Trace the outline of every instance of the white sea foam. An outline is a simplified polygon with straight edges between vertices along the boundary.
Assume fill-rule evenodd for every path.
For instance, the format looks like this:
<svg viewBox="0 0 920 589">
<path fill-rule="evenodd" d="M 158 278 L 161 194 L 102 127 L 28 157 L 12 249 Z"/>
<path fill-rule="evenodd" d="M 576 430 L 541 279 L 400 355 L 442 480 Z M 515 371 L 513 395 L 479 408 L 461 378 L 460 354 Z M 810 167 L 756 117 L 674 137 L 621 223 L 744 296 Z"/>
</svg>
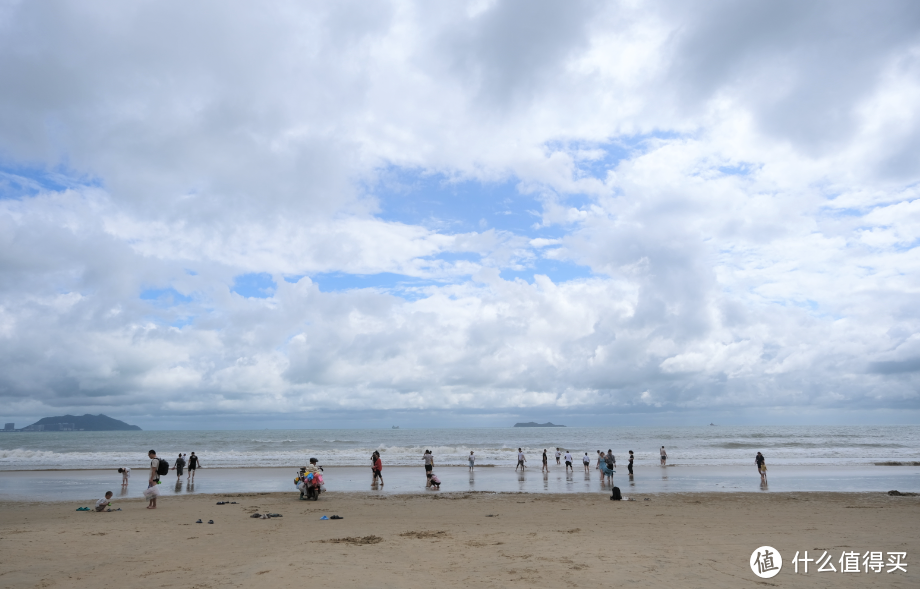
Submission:
<svg viewBox="0 0 920 589">
<path fill-rule="evenodd" d="M 478 465 L 515 465 L 518 447 L 524 448 L 530 466 L 538 465 L 544 447 L 553 463 L 555 447 L 571 450 L 578 463 L 586 451 L 593 463 L 598 449 L 612 448 L 621 466 L 625 464 L 628 450 L 634 450 L 637 464 L 657 463 L 659 446 L 666 445 L 670 463 L 680 465 L 740 465 L 752 463 L 755 452 L 762 451 L 770 464 L 863 464 L 888 461 L 920 461 L 920 426 L 905 426 L 791 427 L 635 428 L 530 428 L 414 430 L 309 430 L 247 431 L 57 432 L 0 434 L 0 470 L 85 469 L 146 466 L 146 451 L 154 447 L 161 457 L 173 462 L 179 452 L 197 452 L 204 468 L 299 466 L 315 455 L 325 465 L 369 466 L 371 452 L 379 450 L 385 465 L 421 465 L 424 450 L 432 450 L 437 465 L 465 465 L 472 450 Z"/>
</svg>

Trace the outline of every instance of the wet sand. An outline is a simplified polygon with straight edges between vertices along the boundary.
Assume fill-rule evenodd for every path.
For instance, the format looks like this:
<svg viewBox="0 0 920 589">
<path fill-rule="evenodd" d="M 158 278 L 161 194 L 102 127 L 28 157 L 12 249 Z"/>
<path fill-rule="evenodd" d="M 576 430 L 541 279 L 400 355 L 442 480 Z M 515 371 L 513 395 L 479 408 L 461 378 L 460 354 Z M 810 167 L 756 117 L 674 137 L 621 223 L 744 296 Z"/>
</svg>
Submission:
<svg viewBox="0 0 920 589">
<path fill-rule="evenodd" d="M 611 502 L 605 494 L 515 494 L 430 492 L 422 494 L 325 493 L 318 502 L 300 501 L 291 494 L 192 495 L 161 498 L 158 510 L 147 510 L 142 500 L 115 501 L 123 511 L 110 513 L 76 512 L 66 503 L 0 501 L 0 587 L 299 587 L 548 587 L 571 586 L 692 587 L 917 587 L 920 582 L 920 497 L 891 497 L 882 493 L 708 493 L 639 495 L 636 501 Z M 843 550 L 907 551 L 908 573 L 855 574 L 823 573 L 795 574 L 790 560 L 796 551 L 831 551 L 835 562 Z M 776 547 L 787 561 L 778 577 L 763 581 L 754 576 L 748 564 L 752 551 L 763 544 Z M 282 513 L 282 519 L 250 519 L 252 512 Z M 320 521 L 321 515 L 342 515 L 344 520 Z M 238 501 L 238 505 L 214 505 L 219 500 Z"/>
<path fill-rule="evenodd" d="M 657 466 L 637 468 L 634 477 L 630 478 L 622 466 L 617 471 L 613 481 L 626 494 L 684 492 L 810 492 L 823 491 L 869 492 L 894 490 L 920 492 L 920 467 L 914 466 L 777 466 L 770 469 L 769 485 L 763 487 L 753 465 L 749 467 Z M 471 474 L 466 467 L 438 467 L 436 471 L 443 482 L 442 491 L 460 492 L 475 491 L 549 493 L 610 493 L 609 485 L 601 483 L 599 472 L 591 468 L 587 474 L 580 467 L 566 474 L 564 467 L 553 466 L 548 474 L 530 467 L 522 474 L 509 467 L 479 467 Z M 146 486 L 146 471 L 135 470 L 128 488 L 121 488 L 121 476 L 113 470 L 72 470 L 68 471 L 7 471 L 0 474 L 0 499 L 36 499 L 54 501 L 70 501 L 100 497 L 108 489 L 118 497 L 140 497 Z M 198 469 L 194 486 L 184 476 L 178 481 L 172 473 L 162 478 L 161 493 L 168 495 L 237 492 L 296 492 L 293 483 L 295 467 L 288 468 Z M 425 477 L 423 467 L 384 467 L 385 485 L 374 490 L 381 494 L 416 493 L 424 489 Z M 331 491 L 371 491 L 370 469 L 365 467 L 326 467 L 327 488 Z"/>
</svg>

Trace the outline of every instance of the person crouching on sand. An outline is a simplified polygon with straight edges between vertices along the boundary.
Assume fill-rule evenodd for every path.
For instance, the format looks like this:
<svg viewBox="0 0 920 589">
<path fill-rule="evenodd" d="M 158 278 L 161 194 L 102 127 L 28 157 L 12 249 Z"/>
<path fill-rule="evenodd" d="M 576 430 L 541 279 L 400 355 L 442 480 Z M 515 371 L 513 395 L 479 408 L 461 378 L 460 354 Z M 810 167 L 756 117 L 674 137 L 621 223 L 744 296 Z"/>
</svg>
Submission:
<svg viewBox="0 0 920 589">
<path fill-rule="evenodd" d="M 113 492 L 108 491 L 103 498 L 97 501 L 95 505 L 95 512 L 102 512 L 109 508 L 111 505 L 110 501 L 113 496 Z"/>
</svg>

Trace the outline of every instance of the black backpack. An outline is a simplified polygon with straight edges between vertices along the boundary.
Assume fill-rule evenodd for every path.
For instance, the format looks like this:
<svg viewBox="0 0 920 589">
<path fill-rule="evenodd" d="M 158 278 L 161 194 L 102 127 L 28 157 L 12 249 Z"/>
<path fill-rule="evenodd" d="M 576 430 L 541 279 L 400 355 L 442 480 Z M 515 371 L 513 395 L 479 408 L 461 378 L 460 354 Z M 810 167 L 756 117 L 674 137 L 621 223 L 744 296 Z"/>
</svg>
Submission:
<svg viewBox="0 0 920 589">
<path fill-rule="evenodd" d="M 610 498 L 612 500 L 618 500 L 616 501 L 622 500 L 622 496 L 619 487 L 613 487 L 612 492 L 612 494 Z"/>
<path fill-rule="evenodd" d="M 162 476 L 164 475 L 168 475 L 170 467 L 168 462 L 162 459 L 158 459 L 159 461 L 157 472 L 157 474 Z"/>
</svg>

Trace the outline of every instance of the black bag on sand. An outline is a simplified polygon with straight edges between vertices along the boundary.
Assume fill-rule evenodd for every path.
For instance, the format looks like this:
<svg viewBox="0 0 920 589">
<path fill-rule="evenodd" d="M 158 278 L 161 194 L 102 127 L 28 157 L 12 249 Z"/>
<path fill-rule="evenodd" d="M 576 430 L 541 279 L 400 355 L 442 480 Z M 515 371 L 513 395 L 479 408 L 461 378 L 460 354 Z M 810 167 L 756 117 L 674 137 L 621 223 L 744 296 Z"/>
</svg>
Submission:
<svg viewBox="0 0 920 589">
<path fill-rule="evenodd" d="M 612 494 L 610 498 L 612 500 L 618 500 L 616 501 L 622 500 L 622 496 L 619 487 L 613 487 L 612 492 Z"/>
</svg>

